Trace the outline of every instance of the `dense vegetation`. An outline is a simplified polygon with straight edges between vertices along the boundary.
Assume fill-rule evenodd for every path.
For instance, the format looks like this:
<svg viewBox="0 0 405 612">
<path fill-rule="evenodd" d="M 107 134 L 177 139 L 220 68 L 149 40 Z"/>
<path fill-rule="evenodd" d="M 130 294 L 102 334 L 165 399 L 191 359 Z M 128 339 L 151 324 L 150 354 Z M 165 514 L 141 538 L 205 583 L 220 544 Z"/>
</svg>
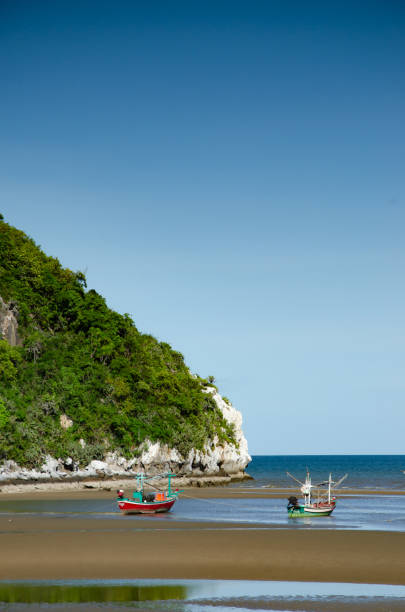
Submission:
<svg viewBox="0 0 405 612">
<path fill-rule="evenodd" d="M 180 353 L 149 335 L 140 333 L 129 316 L 116 313 L 108 308 L 103 297 L 93 290 L 87 290 L 85 275 L 63 268 L 57 259 L 45 255 L 35 243 L 22 232 L 5 223 L 0 215 L 0 295 L 5 302 L 13 302 L 18 313 L 18 331 L 21 338 L 20 346 L 13 347 L 0 338 L 0 460 L 12 459 L 21 465 L 34 466 L 40 464 L 46 454 L 59 458 L 69 457 L 83 465 L 94 459 L 102 459 L 107 451 L 117 450 L 127 458 L 139 453 L 144 440 L 161 441 L 185 454 L 192 448 L 200 448 L 217 433 L 220 439 L 233 441 L 233 431 L 224 419 L 211 396 L 203 391 L 208 381 L 191 375 Z M 74 424 L 65 431 L 60 424 L 60 415 L 66 415 Z"/>
</svg>

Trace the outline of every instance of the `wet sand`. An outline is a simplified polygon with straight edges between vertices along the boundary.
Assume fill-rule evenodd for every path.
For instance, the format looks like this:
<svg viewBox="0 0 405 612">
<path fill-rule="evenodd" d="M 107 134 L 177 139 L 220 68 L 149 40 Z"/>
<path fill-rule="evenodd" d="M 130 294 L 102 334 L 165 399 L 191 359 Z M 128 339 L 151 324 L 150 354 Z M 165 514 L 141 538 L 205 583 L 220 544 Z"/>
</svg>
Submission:
<svg viewBox="0 0 405 612">
<path fill-rule="evenodd" d="M 99 481 L 96 488 L 58 489 L 61 483 L 54 487 L 49 483 L 35 489 L 35 485 L 18 485 L 9 488 L 15 490 L 0 491 L 0 500 L 22 500 L 41 499 L 46 500 L 67 499 L 110 499 L 115 497 L 116 490 L 125 486 L 118 481 L 113 484 L 105 484 L 101 486 Z M 285 499 L 292 495 L 300 495 L 297 488 L 264 488 L 227 486 L 229 487 L 186 487 L 181 497 L 200 499 L 229 499 L 264 498 Z M 374 496 L 389 495 L 400 496 L 405 495 L 405 490 L 383 490 L 343 489 L 338 491 L 338 497 L 357 495 L 366 496 Z M 133 479 L 125 490 L 132 490 L 134 485 Z M 86 485 L 91 488 L 91 483 Z"/>
<path fill-rule="evenodd" d="M 123 520 L 62 517 L 9 517 L 0 517 L 0 580 L 33 579 L 74 579 L 173 578 L 257 580 L 279 580 L 397 584 L 405 585 L 405 533 L 360 531 L 298 530 L 229 523 L 174 522 L 161 517 L 141 518 L 130 516 Z"/>
<path fill-rule="evenodd" d="M 0 580 L 34 579 L 132 579 L 143 578 L 269 580 L 376 583 L 405 585 L 405 533 L 303 529 L 296 530 L 293 526 L 283 527 L 230 523 L 214 523 L 170 520 L 170 516 L 108 518 L 84 518 L 68 516 L 39 517 L 15 515 L 0 516 Z M 196 498 L 244 499 L 248 498 L 284 498 L 293 493 L 293 489 L 268 489 L 248 487 L 187 488 L 181 496 Z M 112 499 L 112 489 L 107 485 L 104 489 L 67 491 L 43 490 L 0 494 L 0 500 Z M 360 491 L 346 490 L 338 495 L 403 494 L 403 491 Z"/>
</svg>

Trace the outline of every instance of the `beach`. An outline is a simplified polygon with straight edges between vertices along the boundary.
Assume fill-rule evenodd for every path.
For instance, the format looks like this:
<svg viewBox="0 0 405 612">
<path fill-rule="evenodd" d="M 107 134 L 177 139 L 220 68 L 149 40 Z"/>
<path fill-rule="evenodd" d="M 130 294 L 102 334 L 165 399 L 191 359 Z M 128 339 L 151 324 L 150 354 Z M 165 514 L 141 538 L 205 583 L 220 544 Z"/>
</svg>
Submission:
<svg viewBox="0 0 405 612">
<path fill-rule="evenodd" d="M 99 520 L 95 526 L 82 519 L 16 519 L 0 519 L 1 539 L 0 580 L 42 579 L 147 578 L 182 578 L 254 580 L 282 580 L 405 584 L 405 534 L 364 532 L 302 531 L 258 527 L 234 524 L 172 523 L 163 519 L 143 520 L 141 526 L 136 525 L 136 518 L 129 518 L 125 526 L 113 520 Z"/>
<path fill-rule="evenodd" d="M 94 518 L 90 515 L 32 514 L 0 514 L 0 533 L 2 552 L 0 559 L 0 580 L 112 579 L 159 578 L 250 580 L 280 580 L 396 584 L 405 585 L 405 533 L 384 531 L 331 530 L 314 527 L 303 529 L 294 521 L 285 526 L 265 525 L 261 523 L 247 523 L 211 521 L 174 520 L 175 514 L 147 516 L 130 516 L 122 517 L 113 512 Z M 217 489 L 186 490 L 183 494 L 208 503 L 213 496 L 224 501 L 233 496 L 238 500 L 272 493 L 259 490 Z M 70 491 L 68 497 L 94 504 L 99 499 L 111 499 L 110 491 Z M 63 504 L 66 492 L 36 492 L 37 501 L 46 505 L 56 499 Z M 32 499 L 33 493 L 2 495 L 1 501 Z"/>
</svg>

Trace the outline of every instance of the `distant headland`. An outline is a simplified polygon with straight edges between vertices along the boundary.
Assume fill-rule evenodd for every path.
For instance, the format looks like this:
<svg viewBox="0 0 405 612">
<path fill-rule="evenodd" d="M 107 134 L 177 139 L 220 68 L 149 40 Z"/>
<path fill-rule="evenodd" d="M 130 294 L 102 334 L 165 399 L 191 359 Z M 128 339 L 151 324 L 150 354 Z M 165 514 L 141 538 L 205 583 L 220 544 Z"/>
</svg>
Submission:
<svg viewBox="0 0 405 612">
<path fill-rule="evenodd" d="M 48 256 L 24 233 L 6 223 L 0 214 L 0 482 L 85 482 L 91 479 L 120 478 L 142 471 L 153 473 L 170 470 L 193 484 L 219 484 L 248 477 L 244 471 L 251 459 L 242 429 L 242 416 L 227 399 L 219 394 L 213 377 L 203 378 L 190 372 L 182 355 L 168 344 L 138 330 L 129 315 L 122 315 L 108 308 L 105 299 L 92 289 L 87 290 L 85 274 L 63 268 L 57 258 Z"/>
</svg>

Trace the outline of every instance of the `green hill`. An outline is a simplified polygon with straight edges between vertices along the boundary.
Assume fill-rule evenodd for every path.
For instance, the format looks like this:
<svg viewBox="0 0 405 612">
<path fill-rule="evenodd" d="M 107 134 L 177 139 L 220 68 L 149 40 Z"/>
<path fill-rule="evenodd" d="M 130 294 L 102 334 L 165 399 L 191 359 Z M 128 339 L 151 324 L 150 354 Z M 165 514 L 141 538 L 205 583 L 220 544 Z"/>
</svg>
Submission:
<svg viewBox="0 0 405 612">
<path fill-rule="evenodd" d="M 102 459 L 107 452 L 116 450 L 126 457 L 136 456 L 144 440 L 159 441 L 177 449 L 185 456 L 191 448 L 200 449 L 217 434 L 220 440 L 234 442 L 234 433 L 210 395 L 203 392 L 208 381 L 191 375 L 180 353 L 149 335 L 139 332 L 129 315 L 121 315 L 108 308 L 104 298 L 95 291 L 86 289 L 86 279 L 82 273 L 63 268 L 57 259 L 45 255 L 32 239 L 3 221 L 0 215 L 0 297 L 17 313 L 19 342 L 14 347 L 5 339 L 0 339 L 0 461 L 11 458 L 21 465 L 34 467 L 41 463 L 46 454 L 59 458 L 71 457 L 83 466 L 93 459 Z M 73 423 L 67 430 L 61 426 L 61 415 L 66 415 Z"/>
</svg>

